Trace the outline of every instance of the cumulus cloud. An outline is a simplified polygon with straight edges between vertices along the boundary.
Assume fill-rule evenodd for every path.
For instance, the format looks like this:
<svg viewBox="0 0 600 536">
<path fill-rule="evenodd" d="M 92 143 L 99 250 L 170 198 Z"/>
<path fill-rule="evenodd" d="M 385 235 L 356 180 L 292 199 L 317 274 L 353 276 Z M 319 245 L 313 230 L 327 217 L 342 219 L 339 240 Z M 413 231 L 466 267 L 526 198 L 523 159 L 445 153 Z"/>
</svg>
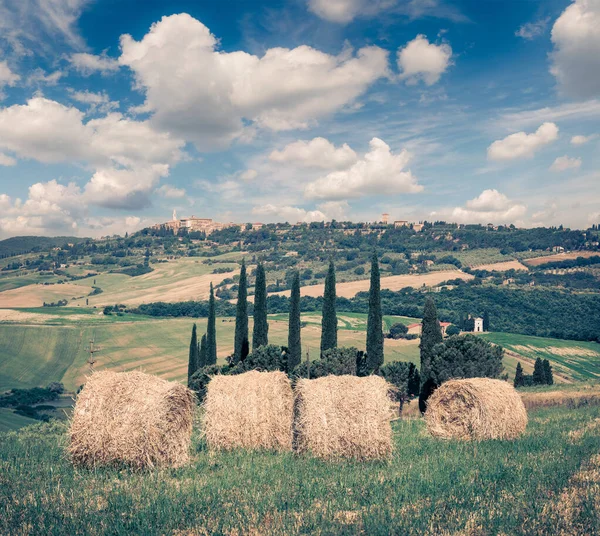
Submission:
<svg viewBox="0 0 600 536">
<path fill-rule="evenodd" d="M 109 74 L 118 71 L 120 67 L 118 60 L 107 56 L 106 54 L 99 55 L 95 55 L 87 53 L 75 53 L 70 56 L 69 60 L 73 67 L 81 74 L 85 76 L 88 76 L 97 72 L 104 74 Z"/>
<path fill-rule="evenodd" d="M 156 186 L 160 178 L 168 175 L 170 165 L 179 161 L 184 142 L 154 129 L 148 121 L 135 121 L 116 113 L 84 122 L 84 115 L 80 110 L 40 97 L 29 100 L 26 105 L 16 105 L 0 110 L 0 148 L 11 152 L 22 158 L 34 159 L 44 163 L 71 162 L 80 162 L 96 171 L 85 188 L 86 202 L 116 208 L 140 208 L 149 204 L 149 195 Z"/>
<path fill-rule="evenodd" d="M 505 195 L 494 189 L 486 189 L 479 196 L 466 202 L 465 207 L 456 207 L 453 209 L 431 214 L 437 217 L 441 216 L 449 218 L 452 221 L 459 223 L 488 223 L 507 224 L 514 223 L 524 217 L 527 211 L 526 205 L 512 200 Z"/>
<path fill-rule="evenodd" d="M 145 102 L 137 111 L 152 112 L 152 121 L 162 129 L 194 142 L 200 150 L 226 145 L 246 133 L 249 125 L 278 131 L 305 127 L 351 103 L 375 81 L 388 74 L 388 53 L 376 46 L 362 48 L 354 55 L 347 50 L 336 57 L 307 46 L 268 49 L 261 57 L 241 51 L 225 52 L 218 50 L 218 41 L 205 25 L 185 13 L 166 17 L 153 25 L 148 33 L 138 42 L 128 35 L 121 36 L 121 54 L 119 62 L 133 71 L 137 88 L 145 93 Z"/>
<path fill-rule="evenodd" d="M 3 88 L 7 86 L 13 86 L 20 80 L 20 76 L 12 72 L 8 65 L 6 61 L 0 61 L 0 99 L 4 97 Z"/>
<path fill-rule="evenodd" d="M 344 219 L 346 211 L 350 206 L 345 202 L 329 202 L 318 205 L 315 210 L 308 210 L 300 207 L 296 207 L 288 205 L 282 206 L 278 206 L 270 204 L 254 207 L 252 211 L 253 215 L 266 218 L 275 221 L 285 221 L 293 223 L 300 222 L 308 223 L 319 221 L 327 221 Z"/>
<path fill-rule="evenodd" d="M 565 155 L 566 156 L 557 157 L 549 169 L 556 172 L 561 172 L 570 169 L 576 169 L 580 168 L 582 163 L 581 158 L 571 158 Z"/>
<path fill-rule="evenodd" d="M 273 162 L 296 165 L 300 167 L 328 169 L 333 169 L 346 168 L 357 160 L 357 154 L 345 143 L 340 147 L 336 149 L 335 145 L 325 138 L 318 137 L 309 141 L 299 140 L 289 144 L 281 151 L 274 150 L 268 158 Z"/>
<path fill-rule="evenodd" d="M 429 42 L 425 35 L 418 35 L 415 39 L 407 43 L 405 47 L 398 50 L 397 57 L 397 63 L 400 70 L 400 79 L 405 80 L 407 84 L 413 85 L 422 80 L 428 87 L 438 82 L 441 76 L 451 64 L 452 48 L 447 44 L 436 45 Z"/>
<path fill-rule="evenodd" d="M 166 198 L 181 198 L 185 197 L 186 193 L 185 189 L 175 187 L 171 185 L 165 184 L 156 190 L 159 194 Z"/>
<path fill-rule="evenodd" d="M 512 134 L 503 139 L 493 142 L 488 148 L 487 155 L 490 160 L 509 160 L 527 157 L 532 157 L 536 150 L 554 141 L 558 138 L 559 128 L 553 123 L 543 123 L 534 133 L 528 134 L 523 131 Z"/>
<path fill-rule="evenodd" d="M 524 39 L 528 40 L 532 40 L 544 34 L 550 20 L 549 18 L 545 18 L 537 21 L 523 24 L 515 33 L 515 35 Z"/>
<path fill-rule="evenodd" d="M 588 136 L 580 135 L 576 135 L 571 138 L 571 141 L 570 141 L 572 145 L 582 145 L 587 143 L 593 139 L 595 137 L 592 135 Z"/>
<path fill-rule="evenodd" d="M 28 75 L 27 80 L 28 85 L 38 85 L 56 86 L 65 73 L 59 70 L 47 74 L 44 70 L 40 68 L 36 68 Z"/>
<path fill-rule="evenodd" d="M 598 52 L 600 48 L 600 0 L 574 0 L 563 12 L 553 25 L 551 37 L 554 49 L 551 55 L 552 61 L 551 72 L 556 78 L 562 91 L 575 98 L 590 98 L 600 96 L 600 56 Z"/>
<path fill-rule="evenodd" d="M 378 138 L 373 138 L 370 143 L 370 151 L 346 170 L 334 171 L 308 184 L 305 189 L 305 197 L 313 199 L 323 199 L 340 200 L 372 195 L 390 195 L 402 193 L 413 193 L 420 192 L 423 188 L 409 170 L 405 170 L 412 156 L 408 151 L 403 150 L 398 154 L 394 154 L 386 143 Z"/>
</svg>

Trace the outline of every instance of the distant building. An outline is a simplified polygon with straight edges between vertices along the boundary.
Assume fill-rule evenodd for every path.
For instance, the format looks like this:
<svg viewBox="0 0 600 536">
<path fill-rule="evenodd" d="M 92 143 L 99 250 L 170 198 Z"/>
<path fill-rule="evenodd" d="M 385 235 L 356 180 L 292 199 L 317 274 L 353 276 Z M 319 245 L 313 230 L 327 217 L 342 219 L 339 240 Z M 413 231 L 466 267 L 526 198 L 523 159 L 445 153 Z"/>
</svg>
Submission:
<svg viewBox="0 0 600 536">
<path fill-rule="evenodd" d="M 173 231 L 174 235 L 178 233 L 180 229 L 185 228 L 189 232 L 194 232 L 198 231 L 203 232 L 208 235 L 215 231 L 236 225 L 232 223 L 223 223 L 215 222 L 209 218 L 199 218 L 192 215 L 191 217 L 187 218 L 178 219 L 176 211 L 174 210 L 171 220 L 164 223 L 156 224 L 151 227 L 154 229 L 160 229 L 161 227 L 165 227 Z"/>
<path fill-rule="evenodd" d="M 413 224 L 413 230 L 417 232 L 421 232 L 424 226 L 424 224 L 420 223 L 417 223 Z"/>
<path fill-rule="evenodd" d="M 395 221 L 394 222 L 394 227 L 397 228 L 408 226 L 409 222 L 405 220 L 397 220 Z"/>
<path fill-rule="evenodd" d="M 389 220 L 389 214 L 387 213 L 383 213 L 382 216 L 382 220 L 381 220 L 383 224 L 387 225 Z"/>
<path fill-rule="evenodd" d="M 258 230 L 263 228 L 264 224 L 259 222 L 256 222 L 251 224 L 252 228 L 252 230 Z"/>
<path fill-rule="evenodd" d="M 478 317 L 474 319 L 474 332 L 477 333 L 481 333 L 484 331 L 483 326 L 483 318 L 479 317 Z"/>
<path fill-rule="evenodd" d="M 556 253 L 563 253 L 565 251 L 563 246 L 554 246 L 552 249 L 553 252 Z"/>
</svg>

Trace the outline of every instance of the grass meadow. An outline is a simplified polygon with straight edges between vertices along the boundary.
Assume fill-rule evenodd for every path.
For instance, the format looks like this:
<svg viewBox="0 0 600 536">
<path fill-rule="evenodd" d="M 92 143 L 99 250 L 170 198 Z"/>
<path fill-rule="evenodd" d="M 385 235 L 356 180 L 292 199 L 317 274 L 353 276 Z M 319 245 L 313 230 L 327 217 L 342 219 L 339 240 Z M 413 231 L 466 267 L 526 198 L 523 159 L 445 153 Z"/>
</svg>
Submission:
<svg viewBox="0 0 600 536">
<path fill-rule="evenodd" d="M 600 406 L 531 410 L 529 427 L 523 437 L 514 441 L 460 442 L 432 439 L 426 432 L 422 419 L 407 419 L 394 422 L 395 453 L 388 462 L 322 461 L 309 456 L 237 451 L 226 453 L 208 453 L 200 436 L 194 436 L 192 462 L 185 468 L 138 473 L 123 469 L 80 470 L 72 467 L 64 451 L 66 439 L 64 424 L 33 425 L 16 432 L 0 434 L 0 534 L 66 534 L 277 535 L 303 534 L 436 535 L 598 534 L 600 523 L 598 492 L 600 488 Z"/>
</svg>

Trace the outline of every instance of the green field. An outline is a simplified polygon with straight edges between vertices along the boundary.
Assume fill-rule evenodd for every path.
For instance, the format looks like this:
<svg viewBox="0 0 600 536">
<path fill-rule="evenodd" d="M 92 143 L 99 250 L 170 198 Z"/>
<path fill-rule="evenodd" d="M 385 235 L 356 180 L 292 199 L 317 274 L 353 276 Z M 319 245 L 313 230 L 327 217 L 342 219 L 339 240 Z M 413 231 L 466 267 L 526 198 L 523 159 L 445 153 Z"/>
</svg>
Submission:
<svg viewBox="0 0 600 536">
<path fill-rule="evenodd" d="M 594 342 L 574 341 L 537 337 L 516 334 L 495 332 L 483 334 L 481 336 L 494 343 L 502 346 L 510 352 L 505 361 L 505 366 L 512 374 L 516 365 L 516 359 L 510 354 L 515 353 L 523 357 L 522 361 L 526 372 L 533 369 L 533 363 L 537 357 L 549 360 L 557 373 L 565 378 L 578 381 L 595 380 L 600 379 L 600 344 Z"/>
<path fill-rule="evenodd" d="M 65 429 L 59 424 L 28 427 L 18 432 L 0 435 L 0 534 L 61 534 L 228 535 L 363 534 L 374 535 L 499 535 L 599 534 L 600 514 L 597 492 L 600 481 L 600 407 L 587 406 L 575 409 L 559 408 L 532 411 L 526 435 L 514 441 L 463 442 L 436 440 L 427 435 L 421 418 L 394 422 L 395 452 L 391 460 L 382 462 L 322 461 L 303 455 L 235 451 L 228 453 L 209 453 L 196 433 L 192 460 L 188 466 L 177 470 L 157 470 L 146 473 L 123 470 L 74 470 L 64 453 Z"/>
<path fill-rule="evenodd" d="M 6 408 L 0 408 L 0 432 L 7 432 L 16 430 L 29 425 L 38 423 L 39 421 L 14 413 L 12 409 Z"/>
<path fill-rule="evenodd" d="M 38 325 L 0 324 L 0 392 L 12 388 L 26 388 L 46 385 L 52 381 L 62 381 L 68 390 L 76 390 L 83 382 L 90 369 L 87 363 L 89 343 L 91 339 L 101 349 L 96 355 L 95 369 L 109 368 L 121 371 L 140 369 L 172 380 L 182 380 L 186 378 L 189 342 L 192 325 L 196 322 L 201 334 L 206 330 L 206 319 L 153 319 L 131 314 L 121 317 L 100 315 L 94 310 L 57 308 L 58 313 L 46 320 L 47 309 L 28 309 L 22 310 L 50 323 Z M 365 348 L 366 315 L 340 313 L 339 345 Z M 320 318 L 309 313 L 303 316 L 307 323 L 302 332 L 304 357 L 308 351 L 312 359 L 317 359 L 320 351 Z M 403 360 L 418 363 L 418 341 L 400 341 L 386 340 L 386 360 Z M 233 352 L 234 319 L 220 317 L 217 321 L 218 355 L 221 361 Z M 287 345 L 287 315 L 271 315 L 269 332 L 270 340 L 273 344 Z M 403 317 L 386 317 L 386 323 L 390 325 L 398 320 L 409 324 L 413 319 Z"/>
</svg>

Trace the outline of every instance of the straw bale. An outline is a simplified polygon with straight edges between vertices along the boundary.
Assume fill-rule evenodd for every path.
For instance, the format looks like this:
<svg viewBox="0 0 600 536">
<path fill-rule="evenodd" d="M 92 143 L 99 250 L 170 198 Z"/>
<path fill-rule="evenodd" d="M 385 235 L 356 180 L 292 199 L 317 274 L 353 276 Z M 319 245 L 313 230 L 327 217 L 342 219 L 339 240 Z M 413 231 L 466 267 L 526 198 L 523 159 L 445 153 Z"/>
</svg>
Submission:
<svg viewBox="0 0 600 536">
<path fill-rule="evenodd" d="M 524 432 L 528 421 L 527 413 L 521 398 L 513 386 L 505 381 L 483 378 L 472 378 L 459 380 L 450 380 L 437 389 L 429 399 L 425 418 L 428 431 L 432 436 L 447 439 L 479 440 L 494 439 L 515 439 Z"/>
<path fill-rule="evenodd" d="M 87 467 L 100 466 L 128 466 L 138 469 L 166 466 L 176 467 L 188 463 L 195 403 L 194 394 L 181 384 L 167 381 L 141 372 L 124 372 L 100 371 L 92 374 L 77 398 L 70 426 L 70 436 L 69 453 L 74 464 Z"/>
<path fill-rule="evenodd" d="M 236 448 L 243 448 L 255 450 L 262 449 L 278 451 L 288 451 L 292 450 L 293 394 L 290 381 L 285 373 L 277 371 L 273 372 L 259 372 L 254 370 L 237 375 L 215 375 L 209 383 L 204 403 L 203 432 L 209 448 L 216 450 L 228 450 Z"/>
<path fill-rule="evenodd" d="M 391 455 L 393 449 L 391 422 L 395 414 L 395 406 L 390 395 L 394 390 L 393 386 L 378 376 L 360 377 L 345 375 L 343 376 L 328 376 L 312 380 L 306 379 L 299 380 L 295 388 L 296 398 L 296 421 L 295 426 L 297 451 L 301 452 L 310 451 L 313 455 L 324 458 L 339 457 L 362 459 L 378 459 Z"/>
</svg>

